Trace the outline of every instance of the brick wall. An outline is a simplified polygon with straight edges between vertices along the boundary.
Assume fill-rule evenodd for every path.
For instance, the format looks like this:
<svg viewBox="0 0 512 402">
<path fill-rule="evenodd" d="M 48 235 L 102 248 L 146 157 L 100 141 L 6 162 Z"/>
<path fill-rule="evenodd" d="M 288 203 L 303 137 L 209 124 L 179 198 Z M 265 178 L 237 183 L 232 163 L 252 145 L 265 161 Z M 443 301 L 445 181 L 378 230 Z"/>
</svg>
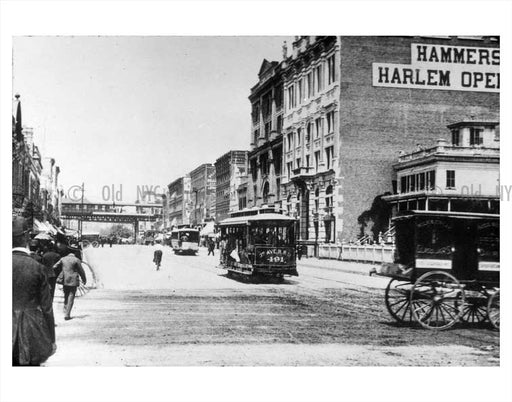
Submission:
<svg viewBox="0 0 512 402">
<path fill-rule="evenodd" d="M 341 37 L 340 98 L 340 157 L 341 195 L 339 199 L 342 208 L 343 228 L 337 227 L 339 239 L 353 239 L 359 235 L 358 217 L 364 210 L 369 209 L 375 196 L 392 190 L 393 169 L 391 164 L 397 161 L 398 150 L 411 151 L 419 144 L 434 145 L 438 138 L 450 139 L 447 124 L 473 117 L 477 119 L 499 119 L 499 94 L 493 93 L 419 89 L 372 87 L 372 62 L 411 64 L 411 43 L 431 43 L 461 46 L 498 47 L 497 43 L 477 40 L 420 38 L 416 37 Z"/>
</svg>

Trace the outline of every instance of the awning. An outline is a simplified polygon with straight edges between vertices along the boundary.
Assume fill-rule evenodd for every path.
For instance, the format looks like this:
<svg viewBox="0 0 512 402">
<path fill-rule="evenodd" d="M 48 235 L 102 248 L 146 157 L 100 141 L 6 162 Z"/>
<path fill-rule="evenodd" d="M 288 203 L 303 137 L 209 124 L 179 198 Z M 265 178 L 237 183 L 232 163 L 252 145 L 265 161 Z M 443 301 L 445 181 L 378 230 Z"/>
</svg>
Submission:
<svg viewBox="0 0 512 402">
<path fill-rule="evenodd" d="M 204 228 L 200 231 L 200 236 L 207 236 L 215 233 L 215 223 L 213 222 L 207 222 L 207 223 Z"/>
<path fill-rule="evenodd" d="M 47 228 L 47 232 L 53 235 L 55 235 L 57 234 L 57 230 L 47 221 L 45 221 L 44 224 Z"/>
<path fill-rule="evenodd" d="M 42 223 L 38 220 L 34 218 L 33 221 L 33 231 L 38 233 L 45 232 L 49 232 L 47 227 Z"/>
</svg>

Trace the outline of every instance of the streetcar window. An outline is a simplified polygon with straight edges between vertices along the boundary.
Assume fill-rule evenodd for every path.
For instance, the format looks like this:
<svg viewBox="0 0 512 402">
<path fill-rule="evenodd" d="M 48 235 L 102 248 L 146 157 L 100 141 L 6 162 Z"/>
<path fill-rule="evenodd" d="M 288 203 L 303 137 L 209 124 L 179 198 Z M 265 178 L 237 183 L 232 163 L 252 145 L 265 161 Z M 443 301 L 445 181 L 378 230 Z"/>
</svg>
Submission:
<svg viewBox="0 0 512 402">
<path fill-rule="evenodd" d="M 198 242 L 199 240 L 199 232 L 197 231 L 181 231 L 180 236 L 181 240 L 182 239 L 186 238 L 188 242 Z"/>
<path fill-rule="evenodd" d="M 294 238 L 293 229 L 292 225 L 284 226 L 262 226 L 251 227 L 249 235 L 250 235 L 250 243 L 257 245 L 271 246 L 275 247 L 286 246 L 292 246 Z"/>
</svg>

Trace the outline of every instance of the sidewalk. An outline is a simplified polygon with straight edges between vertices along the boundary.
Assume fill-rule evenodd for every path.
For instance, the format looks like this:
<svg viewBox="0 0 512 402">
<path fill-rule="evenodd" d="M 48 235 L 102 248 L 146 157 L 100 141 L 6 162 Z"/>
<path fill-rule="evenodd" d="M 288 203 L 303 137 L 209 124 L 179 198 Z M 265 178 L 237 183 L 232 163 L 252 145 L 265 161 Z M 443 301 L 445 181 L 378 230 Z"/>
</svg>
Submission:
<svg viewBox="0 0 512 402">
<path fill-rule="evenodd" d="M 378 266 L 378 264 L 364 263 L 351 261 L 347 261 L 331 259 L 321 259 L 313 257 L 303 258 L 301 260 L 297 260 L 297 267 L 308 267 L 317 268 L 336 271 L 348 273 L 358 274 L 368 276 L 370 272 L 373 268 Z"/>
</svg>

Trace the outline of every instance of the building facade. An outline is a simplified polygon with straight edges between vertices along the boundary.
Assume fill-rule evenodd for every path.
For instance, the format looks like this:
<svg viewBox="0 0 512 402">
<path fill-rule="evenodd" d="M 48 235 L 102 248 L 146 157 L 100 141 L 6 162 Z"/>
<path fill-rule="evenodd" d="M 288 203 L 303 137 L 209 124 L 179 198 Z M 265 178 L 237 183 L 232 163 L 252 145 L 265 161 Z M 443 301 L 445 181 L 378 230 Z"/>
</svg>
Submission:
<svg viewBox="0 0 512 402">
<path fill-rule="evenodd" d="M 230 151 L 225 154 L 216 160 L 215 164 L 216 180 L 216 200 L 215 219 L 218 222 L 229 217 L 229 213 L 238 210 L 239 206 L 237 189 L 240 183 L 240 176 L 246 176 L 247 170 L 247 151 Z"/>
<path fill-rule="evenodd" d="M 335 37 L 313 37 L 305 36 L 296 38 L 292 45 L 292 54 L 283 60 L 284 89 L 285 107 L 283 133 L 283 162 L 282 189 L 283 205 L 288 214 L 298 218 L 298 240 L 308 247 L 308 253 L 314 252 L 315 244 L 335 242 L 341 223 L 341 218 L 337 206 L 339 199 L 339 157 L 340 137 L 339 124 L 340 102 L 340 46 L 339 39 Z"/>
<path fill-rule="evenodd" d="M 59 225 L 59 221 L 63 192 L 59 184 L 60 167 L 56 165 L 54 158 L 44 157 L 42 163 L 41 190 L 42 211 L 43 210 L 44 219 L 49 221 L 51 223 Z"/>
<path fill-rule="evenodd" d="M 396 173 L 395 194 L 383 198 L 392 205 L 392 214 L 408 210 L 420 210 L 499 213 L 500 188 L 499 184 L 500 164 L 499 136 L 497 129 L 498 121 L 472 121 L 456 122 L 448 126 L 451 132 L 451 143 L 441 138 L 434 147 L 416 149 L 410 153 L 402 153 L 393 167 Z"/>
<path fill-rule="evenodd" d="M 195 226 L 204 224 L 209 221 L 215 220 L 215 192 L 216 180 L 215 165 L 207 163 L 201 165 L 189 173 L 190 181 L 190 195 L 192 203 L 192 207 L 190 217 L 190 223 Z"/>
<path fill-rule="evenodd" d="M 284 93 L 282 69 L 282 63 L 274 61 L 270 62 L 264 59 L 258 74 L 259 81 L 251 90 L 249 98 L 251 105 L 251 124 L 250 145 L 251 149 L 248 155 L 248 162 L 249 170 L 247 186 L 247 205 L 252 207 L 267 204 L 274 204 L 281 205 L 281 192 L 282 154 L 282 135 L 284 112 Z"/>
<path fill-rule="evenodd" d="M 168 185 L 168 190 L 166 198 L 166 205 L 164 205 L 164 214 L 168 220 L 164 225 L 165 227 L 170 228 L 179 225 L 191 223 L 190 216 L 192 211 L 190 189 L 190 177 L 186 175 L 175 180 Z"/>
<path fill-rule="evenodd" d="M 334 189 L 337 220 L 336 228 L 338 239 L 353 240 L 362 234 L 358 218 L 369 209 L 376 197 L 388 192 L 392 193 L 391 181 L 395 173 L 393 166 L 399 151 L 425 147 L 450 134 L 445 127 L 453 123 L 470 120 L 499 121 L 499 41 L 492 37 L 338 37 L 340 52 L 339 65 L 340 73 L 338 155 L 339 178 Z"/>
</svg>

